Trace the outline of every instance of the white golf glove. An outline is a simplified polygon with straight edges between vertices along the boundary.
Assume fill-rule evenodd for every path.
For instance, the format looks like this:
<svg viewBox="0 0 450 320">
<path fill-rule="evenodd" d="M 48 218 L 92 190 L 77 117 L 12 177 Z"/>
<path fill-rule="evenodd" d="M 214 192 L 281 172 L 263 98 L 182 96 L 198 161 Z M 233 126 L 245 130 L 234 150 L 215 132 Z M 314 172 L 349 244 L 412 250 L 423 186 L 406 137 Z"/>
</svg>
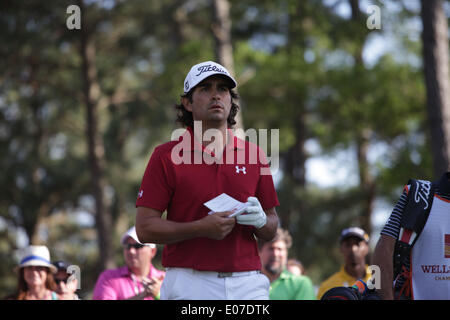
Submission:
<svg viewBox="0 0 450 320">
<path fill-rule="evenodd" d="M 256 197 L 248 197 L 247 202 L 248 207 L 246 209 L 247 214 L 241 214 L 236 217 L 237 223 L 244 225 L 251 225 L 259 229 L 266 225 L 267 221 L 267 217 L 259 201 Z"/>
</svg>

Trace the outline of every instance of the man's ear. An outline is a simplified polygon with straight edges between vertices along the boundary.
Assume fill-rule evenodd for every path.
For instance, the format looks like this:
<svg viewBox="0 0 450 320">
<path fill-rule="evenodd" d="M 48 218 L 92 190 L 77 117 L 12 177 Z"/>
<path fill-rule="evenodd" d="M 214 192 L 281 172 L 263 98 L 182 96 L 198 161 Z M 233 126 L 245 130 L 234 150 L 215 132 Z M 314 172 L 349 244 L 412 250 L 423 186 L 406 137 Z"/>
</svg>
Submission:
<svg viewBox="0 0 450 320">
<path fill-rule="evenodd" d="M 153 259 L 155 256 L 157 252 L 157 248 L 155 247 L 150 249 L 152 250 L 151 253 L 151 258 Z"/>
<path fill-rule="evenodd" d="M 182 97 L 181 100 L 181 102 L 187 111 L 192 112 L 192 104 L 189 99 L 190 98 L 184 97 Z"/>
</svg>

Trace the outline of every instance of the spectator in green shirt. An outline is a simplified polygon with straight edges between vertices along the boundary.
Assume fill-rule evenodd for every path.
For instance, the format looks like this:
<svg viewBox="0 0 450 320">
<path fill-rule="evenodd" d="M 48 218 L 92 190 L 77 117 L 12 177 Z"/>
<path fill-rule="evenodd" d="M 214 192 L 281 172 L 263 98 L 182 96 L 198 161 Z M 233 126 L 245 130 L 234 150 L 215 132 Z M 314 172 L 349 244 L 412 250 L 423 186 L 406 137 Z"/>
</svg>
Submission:
<svg viewBox="0 0 450 320">
<path fill-rule="evenodd" d="M 258 240 L 258 246 L 262 264 L 262 271 L 269 279 L 271 284 L 269 294 L 270 300 L 315 300 L 316 298 L 312 282 L 306 275 L 294 275 L 287 270 L 288 250 L 292 244 L 292 238 L 288 231 L 278 228 L 276 236 L 270 241 Z"/>
</svg>

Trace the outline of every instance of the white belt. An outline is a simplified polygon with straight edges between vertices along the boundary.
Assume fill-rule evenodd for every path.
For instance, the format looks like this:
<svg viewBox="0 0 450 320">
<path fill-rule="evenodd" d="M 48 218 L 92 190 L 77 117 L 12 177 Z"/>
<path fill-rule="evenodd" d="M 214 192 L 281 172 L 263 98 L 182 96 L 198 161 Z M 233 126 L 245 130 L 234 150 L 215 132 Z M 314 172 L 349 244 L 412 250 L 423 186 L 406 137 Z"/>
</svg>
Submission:
<svg viewBox="0 0 450 320">
<path fill-rule="evenodd" d="M 261 273 L 260 270 L 256 270 L 237 272 L 223 272 L 207 271 L 203 271 L 187 268 L 176 268 L 170 267 L 172 268 L 166 268 L 166 272 L 167 271 L 175 269 L 182 269 L 186 271 L 190 272 L 193 274 L 198 274 L 209 275 L 214 276 L 219 278 L 232 277 L 236 277 L 247 276 Z"/>
<path fill-rule="evenodd" d="M 235 277 L 246 276 L 255 274 L 259 274 L 261 272 L 258 270 L 254 270 L 252 271 L 234 272 L 217 272 L 217 277 L 221 278 L 230 277 Z"/>
</svg>

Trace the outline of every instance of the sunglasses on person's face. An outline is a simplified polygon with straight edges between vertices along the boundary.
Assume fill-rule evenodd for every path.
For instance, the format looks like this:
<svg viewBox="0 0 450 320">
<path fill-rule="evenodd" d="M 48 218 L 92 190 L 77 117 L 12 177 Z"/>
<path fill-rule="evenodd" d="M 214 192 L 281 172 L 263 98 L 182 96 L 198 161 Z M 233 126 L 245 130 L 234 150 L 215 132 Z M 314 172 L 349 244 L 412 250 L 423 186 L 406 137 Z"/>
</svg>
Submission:
<svg viewBox="0 0 450 320">
<path fill-rule="evenodd" d="M 66 285 L 69 278 L 61 279 L 59 279 L 55 278 L 55 281 L 58 286 L 61 282 L 64 282 Z"/>
<path fill-rule="evenodd" d="M 132 244 L 126 243 L 128 244 L 124 244 L 124 249 L 129 250 L 132 248 L 136 249 L 136 250 L 140 249 L 144 247 L 144 245 L 140 244 Z"/>
</svg>

